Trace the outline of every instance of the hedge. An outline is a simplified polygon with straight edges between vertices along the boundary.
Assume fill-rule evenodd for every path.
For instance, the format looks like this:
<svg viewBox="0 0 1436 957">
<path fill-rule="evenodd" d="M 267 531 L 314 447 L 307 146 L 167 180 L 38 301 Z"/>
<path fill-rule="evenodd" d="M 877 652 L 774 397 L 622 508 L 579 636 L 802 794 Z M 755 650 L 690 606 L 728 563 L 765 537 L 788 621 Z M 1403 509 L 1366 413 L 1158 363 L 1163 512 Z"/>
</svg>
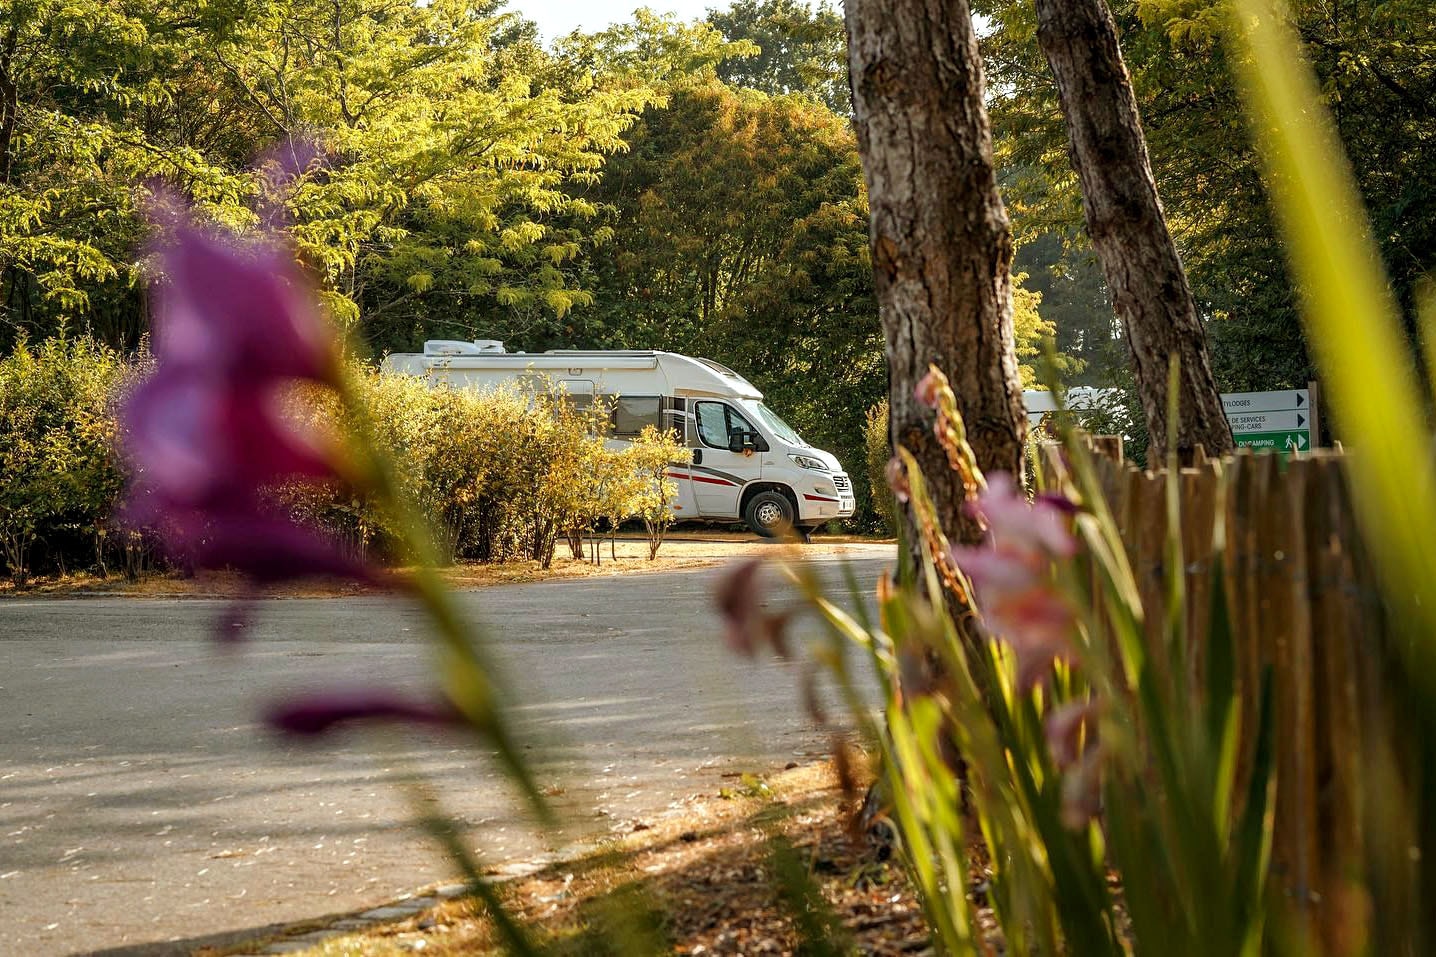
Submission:
<svg viewBox="0 0 1436 957">
<path fill-rule="evenodd" d="M 667 463 L 684 459 L 688 452 L 669 434 L 650 429 L 634 441 L 612 450 L 604 444 L 608 408 L 579 409 L 557 396 L 506 390 L 489 393 L 429 386 L 422 379 L 356 369 L 366 420 L 378 444 L 389 454 L 402 485 L 427 516 L 447 556 L 489 562 L 531 558 L 547 568 L 561 539 L 579 556 L 583 537 L 601 526 L 641 517 L 650 536 L 650 553 L 655 555 L 669 521 L 667 505 L 677 490 L 666 477 Z M 117 407 L 126 389 L 144 374 L 147 358 L 127 359 L 94 341 L 53 339 L 32 348 L 23 343 L 0 362 L 0 567 L 19 586 L 36 573 L 61 574 L 83 568 L 108 574 L 115 565 L 132 576 L 158 560 L 149 535 L 123 528 L 116 519 L 127 476 L 118 449 Z M 391 521 L 363 494 L 339 485 L 295 485 L 272 490 L 277 505 L 330 531 L 356 555 L 384 561 L 395 559 Z M 331 395 L 296 389 L 291 405 L 298 425 L 324 435 L 344 434 L 349 428 Z"/>
</svg>

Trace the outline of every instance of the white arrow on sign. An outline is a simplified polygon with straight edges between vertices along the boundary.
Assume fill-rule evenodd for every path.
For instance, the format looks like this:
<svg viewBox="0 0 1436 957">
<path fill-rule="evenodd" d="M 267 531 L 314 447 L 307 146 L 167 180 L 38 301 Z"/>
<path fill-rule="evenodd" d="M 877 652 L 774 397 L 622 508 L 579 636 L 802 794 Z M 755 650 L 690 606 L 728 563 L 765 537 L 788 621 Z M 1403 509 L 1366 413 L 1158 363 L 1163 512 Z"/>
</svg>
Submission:
<svg viewBox="0 0 1436 957">
<path fill-rule="evenodd" d="M 1310 416 L 1304 411 L 1247 412 L 1236 413 L 1229 410 L 1227 417 L 1233 433 L 1310 430 Z"/>
<path fill-rule="evenodd" d="M 1306 436 L 1299 433 L 1293 436 L 1289 436 L 1287 440 L 1287 448 L 1297 451 L 1305 450 L 1309 444 Z"/>
<path fill-rule="evenodd" d="M 1275 391 L 1221 394 L 1224 409 L 1229 417 L 1239 413 L 1304 410 L 1309 408 L 1310 400 L 1309 389 L 1293 389 Z"/>
</svg>

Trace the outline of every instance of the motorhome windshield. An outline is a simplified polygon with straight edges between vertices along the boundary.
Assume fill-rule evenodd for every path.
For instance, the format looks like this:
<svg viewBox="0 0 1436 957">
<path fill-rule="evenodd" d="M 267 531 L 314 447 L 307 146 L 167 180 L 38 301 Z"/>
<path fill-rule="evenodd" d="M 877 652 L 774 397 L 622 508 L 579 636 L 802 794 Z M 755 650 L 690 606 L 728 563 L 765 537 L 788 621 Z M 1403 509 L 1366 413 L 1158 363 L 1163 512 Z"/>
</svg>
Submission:
<svg viewBox="0 0 1436 957">
<path fill-rule="evenodd" d="M 794 429 L 785 422 L 774 412 L 761 402 L 749 401 L 743 404 L 748 408 L 782 441 L 792 445 L 806 446 L 807 444 Z"/>
</svg>

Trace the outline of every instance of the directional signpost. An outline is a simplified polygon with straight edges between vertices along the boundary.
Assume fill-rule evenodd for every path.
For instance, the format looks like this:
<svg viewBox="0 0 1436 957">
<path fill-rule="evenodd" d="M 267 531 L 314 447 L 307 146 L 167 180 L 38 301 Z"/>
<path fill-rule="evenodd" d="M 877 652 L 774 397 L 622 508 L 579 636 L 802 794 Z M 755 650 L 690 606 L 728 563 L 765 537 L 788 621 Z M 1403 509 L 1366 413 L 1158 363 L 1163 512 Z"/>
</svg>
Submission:
<svg viewBox="0 0 1436 957">
<path fill-rule="evenodd" d="M 1222 394 L 1223 405 L 1237 445 L 1259 449 L 1270 449 L 1285 453 L 1310 450 L 1316 437 L 1316 411 L 1312 403 L 1311 388 L 1276 391 Z"/>
</svg>

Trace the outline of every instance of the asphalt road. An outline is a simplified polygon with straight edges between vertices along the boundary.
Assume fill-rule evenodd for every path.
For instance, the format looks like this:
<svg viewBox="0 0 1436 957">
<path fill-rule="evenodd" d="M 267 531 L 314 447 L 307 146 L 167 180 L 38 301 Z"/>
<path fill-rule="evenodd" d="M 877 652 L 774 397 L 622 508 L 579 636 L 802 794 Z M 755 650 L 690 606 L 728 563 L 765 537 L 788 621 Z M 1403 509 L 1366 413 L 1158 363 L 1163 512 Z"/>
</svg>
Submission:
<svg viewBox="0 0 1436 957">
<path fill-rule="evenodd" d="M 791 669 L 737 660 L 724 650 L 710 604 L 714 569 L 485 588 L 462 595 L 465 611 L 488 628 L 500 669 L 523 703 L 514 712 L 545 780 L 560 796 L 573 828 L 563 835 L 535 835 L 486 757 L 455 736 L 349 734 L 310 749 L 275 740 L 256 721 L 265 704 L 306 689 L 381 685 L 415 690 L 428 688 L 429 645 L 417 610 L 384 597 L 264 601 L 248 643 L 236 654 L 220 654 L 208 639 L 218 601 L 144 599 L 8 600 L 0 608 L 0 953 L 62 954 L 172 942 L 175 953 L 232 932 L 369 907 L 455 875 L 442 856 L 408 824 L 408 807 L 392 779 L 410 761 L 434 782 L 446 808 L 466 824 L 471 844 L 488 862 L 522 859 L 659 814 L 685 795 L 715 791 L 727 771 L 763 771 L 822 754 L 823 742 L 801 714 Z M 868 594 L 884 559 L 868 557 L 851 563 Z M 814 563 L 834 594 L 842 593 L 837 562 Z"/>
</svg>

